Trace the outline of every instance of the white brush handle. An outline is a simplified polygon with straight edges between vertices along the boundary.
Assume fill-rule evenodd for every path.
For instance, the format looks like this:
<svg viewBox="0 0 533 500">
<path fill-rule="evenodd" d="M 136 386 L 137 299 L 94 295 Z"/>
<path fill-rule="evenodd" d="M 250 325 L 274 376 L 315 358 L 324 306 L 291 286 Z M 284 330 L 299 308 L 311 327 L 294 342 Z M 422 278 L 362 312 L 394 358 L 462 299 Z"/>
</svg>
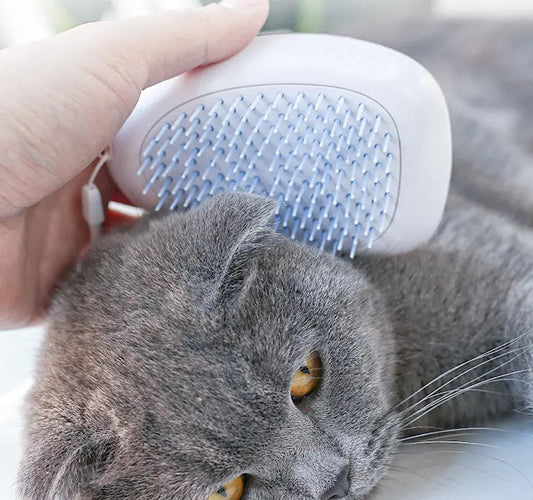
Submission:
<svg viewBox="0 0 533 500">
<path fill-rule="evenodd" d="M 278 34 L 258 37 L 246 49 L 227 61 L 193 71 L 150 88 L 144 92 L 136 108 L 118 135 L 114 144 L 115 153 L 109 169 L 116 183 L 133 202 L 149 210 L 155 207 L 158 199 L 154 193 L 141 194 L 147 180 L 136 174 L 141 159 L 143 143 L 156 122 L 173 109 L 198 97 L 234 88 L 274 85 L 307 85 L 343 89 L 365 95 L 380 104 L 391 116 L 398 131 L 400 146 L 400 169 L 399 192 L 393 220 L 385 233 L 376 242 L 372 251 L 392 253 L 407 251 L 427 241 L 434 232 L 442 216 L 447 195 L 451 171 L 451 137 L 448 111 L 444 97 L 436 81 L 426 69 L 410 58 L 389 48 L 356 39 L 326 35 L 304 34 Z"/>
</svg>

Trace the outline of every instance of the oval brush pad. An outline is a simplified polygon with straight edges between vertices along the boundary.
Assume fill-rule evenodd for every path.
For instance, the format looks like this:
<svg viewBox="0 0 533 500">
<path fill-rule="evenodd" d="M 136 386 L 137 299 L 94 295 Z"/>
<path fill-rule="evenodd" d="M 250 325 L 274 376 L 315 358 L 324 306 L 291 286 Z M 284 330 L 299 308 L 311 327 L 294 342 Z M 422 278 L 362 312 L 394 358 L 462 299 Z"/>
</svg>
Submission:
<svg viewBox="0 0 533 500">
<path fill-rule="evenodd" d="M 430 238 L 440 220 L 447 195 L 451 166 L 451 144 L 449 119 L 444 97 L 431 75 L 415 61 L 388 48 L 358 40 L 333 36 L 288 34 L 260 36 L 242 52 L 227 61 L 186 74 L 148 89 L 116 138 L 110 170 L 117 184 L 134 203 L 149 210 L 186 210 L 221 192 L 243 191 L 277 198 L 277 230 L 291 238 L 312 244 L 322 249 L 354 256 L 358 251 L 401 252 L 415 247 Z"/>
</svg>

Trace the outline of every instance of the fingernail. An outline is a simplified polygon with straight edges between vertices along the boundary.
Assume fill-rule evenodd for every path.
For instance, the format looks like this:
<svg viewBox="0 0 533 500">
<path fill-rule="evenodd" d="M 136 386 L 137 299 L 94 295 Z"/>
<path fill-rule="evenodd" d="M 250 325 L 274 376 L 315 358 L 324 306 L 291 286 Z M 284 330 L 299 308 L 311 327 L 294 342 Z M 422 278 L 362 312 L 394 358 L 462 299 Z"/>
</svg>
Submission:
<svg viewBox="0 0 533 500">
<path fill-rule="evenodd" d="M 221 0 L 219 5 L 233 9 L 247 9 L 254 8 L 264 3 L 264 0 Z"/>
</svg>

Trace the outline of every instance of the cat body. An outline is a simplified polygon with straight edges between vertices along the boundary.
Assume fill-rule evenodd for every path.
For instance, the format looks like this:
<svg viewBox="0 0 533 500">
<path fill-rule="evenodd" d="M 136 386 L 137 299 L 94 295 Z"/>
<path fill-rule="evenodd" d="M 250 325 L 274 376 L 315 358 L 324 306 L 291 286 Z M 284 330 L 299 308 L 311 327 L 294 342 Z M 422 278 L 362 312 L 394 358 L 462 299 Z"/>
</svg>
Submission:
<svg viewBox="0 0 533 500">
<path fill-rule="evenodd" d="M 350 262 L 289 241 L 272 231 L 273 201 L 243 194 L 221 196 L 188 213 L 146 220 L 141 230 L 107 237 L 63 286 L 54 299 L 49 330 L 38 363 L 35 385 L 28 399 L 26 442 L 19 483 L 22 498 L 134 499 L 203 499 L 236 476 L 247 475 L 244 500 L 365 499 L 388 469 L 401 436 L 420 426 L 452 427 L 470 425 L 513 410 L 531 411 L 533 400 L 533 125 L 522 117 L 526 75 L 532 72 L 518 56 L 512 82 L 519 82 L 509 99 L 496 95 L 476 101 L 469 93 L 475 82 L 453 82 L 453 61 L 469 59 L 457 49 L 443 55 L 448 33 L 479 33 L 472 58 L 491 47 L 492 33 L 469 26 L 444 25 L 397 40 L 381 40 L 419 58 L 441 79 L 451 107 L 455 136 L 454 171 L 449 201 L 438 234 L 425 246 L 401 257 L 361 256 Z M 300 401 L 290 397 L 291 378 L 311 352 L 319 353 L 323 370 L 317 389 Z M 532 38 L 525 29 L 520 37 L 509 27 L 501 27 L 511 45 Z M 485 107 L 499 104 L 503 112 L 490 114 Z M 496 93 L 502 74 L 493 69 Z M 486 122 L 488 116 L 501 116 L 502 123 Z M 500 66 L 511 65 L 501 50 Z M 500 133 L 506 119 L 508 135 Z"/>
<path fill-rule="evenodd" d="M 399 361 L 407 366 L 412 361 L 425 365 L 419 376 L 409 370 L 402 392 L 409 393 L 428 378 L 428 357 L 435 363 L 431 375 L 436 376 L 467 359 L 520 336 L 524 337 L 509 347 L 515 350 L 532 344 L 533 278 L 533 78 L 533 38 L 529 22 L 497 23 L 456 21 L 437 23 L 408 23 L 393 30 L 358 26 L 357 31 L 362 37 L 385 44 L 411 55 L 431 71 L 443 87 L 450 108 L 454 149 L 451 192 L 439 232 L 428 245 L 410 255 L 380 262 L 370 258 L 372 270 L 368 273 L 389 296 L 389 310 L 393 311 L 399 340 Z M 527 370 L 498 383 L 498 390 L 520 398 L 496 398 L 488 392 L 469 392 L 466 405 L 460 397 L 427 416 L 432 425 L 454 426 L 499 413 L 506 408 L 532 408 L 531 368 L 532 357 L 526 353 L 513 362 L 503 356 L 482 366 L 482 372 L 468 372 L 470 380 L 502 363 L 508 363 L 490 373 L 494 377 L 516 371 Z M 419 343 L 418 352 L 411 347 Z"/>
</svg>

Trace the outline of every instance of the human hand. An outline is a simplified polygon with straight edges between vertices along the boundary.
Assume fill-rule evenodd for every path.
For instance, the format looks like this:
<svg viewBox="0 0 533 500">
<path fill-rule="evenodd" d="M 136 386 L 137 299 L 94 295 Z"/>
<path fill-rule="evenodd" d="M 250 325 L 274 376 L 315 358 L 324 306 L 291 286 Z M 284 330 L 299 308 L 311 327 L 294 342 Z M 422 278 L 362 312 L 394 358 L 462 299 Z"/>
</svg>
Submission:
<svg viewBox="0 0 533 500">
<path fill-rule="evenodd" d="M 81 209 L 81 190 L 91 174 L 95 159 L 112 140 L 134 107 L 142 89 L 195 67 L 227 58 L 242 49 L 258 32 L 265 20 L 268 10 L 268 0 L 224 0 L 218 4 L 169 12 L 123 21 L 91 23 L 31 45 L 0 51 L 0 328 L 17 327 L 39 318 L 46 309 L 50 295 L 59 280 L 76 261 L 90 237 Z M 97 180 L 104 199 L 108 201 L 114 186 L 104 169 Z"/>
</svg>

